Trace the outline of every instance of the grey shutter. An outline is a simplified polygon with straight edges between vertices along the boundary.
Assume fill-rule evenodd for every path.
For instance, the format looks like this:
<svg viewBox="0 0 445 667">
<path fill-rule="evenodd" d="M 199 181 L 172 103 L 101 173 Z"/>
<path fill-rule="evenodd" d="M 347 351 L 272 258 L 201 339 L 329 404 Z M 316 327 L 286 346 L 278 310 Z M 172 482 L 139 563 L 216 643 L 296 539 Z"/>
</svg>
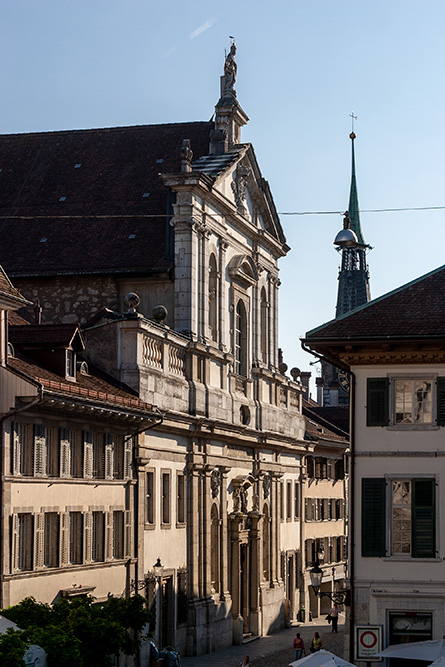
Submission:
<svg viewBox="0 0 445 667">
<path fill-rule="evenodd" d="M 388 378 L 367 378 L 367 426 L 384 426 L 388 425 L 389 419 L 389 382 Z"/>
<path fill-rule="evenodd" d="M 105 463 L 105 478 L 109 480 L 114 478 L 114 447 L 113 436 L 109 433 L 105 433 L 104 436 Z"/>
<path fill-rule="evenodd" d="M 83 460 L 84 464 L 83 475 L 85 479 L 93 479 L 93 434 L 89 431 L 83 431 L 83 439 L 84 455 Z"/>
<path fill-rule="evenodd" d="M 105 514 L 105 560 L 109 560 L 113 558 L 114 555 L 113 550 L 113 539 L 114 541 L 113 529 L 114 525 L 113 520 L 113 512 L 108 510 Z"/>
<path fill-rule="evenodd" d="M 21 461 L 21 453 L 19 433 L 19 427 L 18 423 L 14 423 L 11 435 L 12 441 L 12 467 L 11 465 L 12 474 L 16 476 L 20 475 Z"/>
<path fill-rule="evenodd" d="M 124 479 L 131 479 L 132 450 L 133 437 L 126 437 L 124 441 Z"/>
<path fill-rule="evenodd" d="M 71 472 L 70 467 L 71 452 L 70 443 L 70 432 L 68 428 L 61 427 L 59 432 L 60 442 L 60 476 L 64 478 L 69 477 Z"/>
<path fill-rule="evenodd" d="M 44 566 L 44 539 L 45 517 L 45 513 L 35 513 L 35 529 L 34 552 L 34 563 L 35 569 L 42 569 Z"/>
<path fill-rule="evenodd" d="M 386 483 L 384 478 L 363 478 L 362 483 L 362 557 L 380 557 L 385 556 L 386 551 L 385 546 L 386 541 L 385 538 L 385 509 Z"/>
<path fill-rule="evenodd" d="M 412 558 L 434 558 L 436 554 L 435 525 L 435 479 L 415 479 L 413 483 L 412 516 Z"/>
<path fill-rule="evenodd" d="M 92 512 L 85 512 L 84 517 L 84 538 L 83 542 L 84 550 L 83 559 L 84 563 L 92 562 L 92 523 L 93 519 L 92 516 Z"/>
<path fill-rule="evenodd" d="M 60 535 L 59 548 L 60 546 L 59 560 L 60 566 L 68 565 L 69 561 L 70 530 L 70 516 L 68 512 L 62 512 L 60 515 Z"/>
<path fill-rule="evenodd" d="M 132 514 L 130 510 L 125 510 L 124 515 L 125 527 L 124 525 L 125 543 L 124 557 L 129 558 L 132 556 Z"/>
<path fill-rule="evenodd" d="M 437 380 L 437 425 L 445 425 L 445 377 L 438 377 Z"/>
<path fill-rule="evenodd" d="M 40 477 L 45 476 L 46 472 L 46 429 L 44 425 L 38 424 L 34 424 L 34 476 Z"/>
<path fill-rule="evenodd" d="M 11 565 L 10 569 L 12 573 L 18 570 L 19 550 L 19 519 L 18 514 L 13 514 L 11 518 Z"/>
</svg>

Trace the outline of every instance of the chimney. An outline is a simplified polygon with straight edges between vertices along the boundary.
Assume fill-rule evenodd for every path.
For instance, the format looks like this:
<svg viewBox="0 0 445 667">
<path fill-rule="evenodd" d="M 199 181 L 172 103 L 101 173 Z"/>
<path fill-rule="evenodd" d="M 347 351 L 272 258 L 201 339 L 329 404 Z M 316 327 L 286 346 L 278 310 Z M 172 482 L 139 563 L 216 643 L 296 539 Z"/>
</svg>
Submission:
<svg viewBox="0 0 445 667">
<path fill-rule="evenodd" d="M 36 304 L 34 308 L 34 323 L 39 325 L 41 324 L 42 316 L 42 308 L 40 305 L 40 301 L 41 300 L 37 299 Z"/>
<path fill-rule="evenodd" d="M 317 377 L 315 381 L 316 381 L 317 397 L 317 401 L 318 405 L 322 407 L 323 405 L 323 388 L 324 382 L 322 377 Z"/>
<path fill-rule="evenodd" d="M 307 371 L 303 371 L 300 373 L 301 383 L 303 385 L 304 393 L 303 397 L 307 400 L 309 400 L 310 396 L 309 387 L 309 383 L 311 376 L 311 372 Z"/>
</svg>

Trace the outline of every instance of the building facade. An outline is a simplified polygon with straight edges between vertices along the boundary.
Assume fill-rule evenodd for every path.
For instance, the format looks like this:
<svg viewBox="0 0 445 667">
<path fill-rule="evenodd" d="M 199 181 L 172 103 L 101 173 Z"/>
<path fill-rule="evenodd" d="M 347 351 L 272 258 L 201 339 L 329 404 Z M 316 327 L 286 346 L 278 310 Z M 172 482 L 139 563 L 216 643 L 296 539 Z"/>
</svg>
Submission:
<svg viewBox="0 0 445 667">
<path fill-rule="evenodd" d="M 354 637 L 357 627 L 371 625 L 382 638 L 383 646 L 414 641 L 443 638 L 445 623 L 445 585 L 442 546 L 445 527 L 440 497 L 445 473 L 442 448 L 444 419 L 444 366 L 445 332 L 443 325 L 443 293 L 445 286 L 445 268 L 440 268 L 338 319 L 308 333 L 305 342 L 308 348 L 350 373 L 353 380 L 353 405 L 351 443 L 352 464 L 350 525 L 351 529 L 349 573 L 352 592 L 349 627 L 350 635 L 350 657 L 360 649 Z"/>
</svg>

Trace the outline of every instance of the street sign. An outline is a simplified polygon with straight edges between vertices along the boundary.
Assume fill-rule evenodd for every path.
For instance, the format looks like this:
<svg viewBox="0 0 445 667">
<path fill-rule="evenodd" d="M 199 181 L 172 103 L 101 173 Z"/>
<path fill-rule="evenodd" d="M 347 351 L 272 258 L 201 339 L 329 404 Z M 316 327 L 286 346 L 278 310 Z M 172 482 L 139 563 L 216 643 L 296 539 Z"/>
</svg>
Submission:
<svg viewBox="0 0 445 667">
<path fill-rule="evenodd" d="M 357 625 L 355 628 L 355 659 L 358 660 L 374 662 L 375 661 L 382 661 L 382 658 L 377 655 L 382 651 L 382 626 L 372 625 Z"/>
</svg>

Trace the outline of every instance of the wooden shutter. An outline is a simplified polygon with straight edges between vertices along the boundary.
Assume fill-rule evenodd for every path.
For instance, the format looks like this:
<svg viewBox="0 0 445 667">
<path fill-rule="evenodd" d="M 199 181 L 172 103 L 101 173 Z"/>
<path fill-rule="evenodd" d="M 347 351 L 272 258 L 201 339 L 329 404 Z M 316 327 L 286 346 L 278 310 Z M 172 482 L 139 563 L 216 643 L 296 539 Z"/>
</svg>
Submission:
<svg viewBox="0 0 445 667">
<path fill-rule="evenodd" d="M 105 514 L 105 560 L 109 560 L 113 558 L 114 554 L 113 551 L 113 541 L 114 537 L 113 532 L 114 523 L 113 518 L 113 511 L 107 511 Z"/>
<path fill-rule="evenodd" d="M 367 378 L 367 426 L 384 426 L 388 425 L 389 417 L 389 382 L 388 378 Z"/>
<path fill-rule="evenodd" d="M 124 479 L 131 479 L 132 450 L 133 437 L 125 437 L 124 444 Z"/>
<path fill-rule="evenodd" d="M 69 564 L 70 538 L 70 516 L 68 512 L 62 512 L 60 515 L 60 534 L 59 549 L 60 547 L 59 559 L 60 567 Z"/>
<path fill-rule="evenodd" d="M 40 569 L 44 567 L 44 539 L 45 517 L 45 513 L 35 513 L 35 529 L 34 552 L 34 559 L 35 569 Z"/>
<path fill-rule="evenodd" d="M 34 424 L 34 475 L 38 477 L 45 476 L 46 472 L 46 429 L 44 425 L 38 424 Z"/>
<path fill-rule="evenodd" d="M 125 524 L 124 528 L 125 538 L 125 547 L 124 556 L 129 559 L 132 555 L 132 516 L 130 510 L 125 510 L 124 515 Z"/>
<path fill-rule="evenodd" d="M 13 423 L 13 429 L 11 434 L 12 442 L 12 464 L 11 468 L 12 474 L 16 476 L 20 474 L 21 463 L 20 458 L 21 453 L 19 433 L 19 427 L 18 423 Z"/>
<path fill-rule="evenodd" d="M 412 558 L 433 558 L 436 556 L 435 523 L 435 479 L 415 479 L 413 483 L 412 514 Z"/>
<path fill-rule="evenodd" d="M 437 425 L 445 425 L 445 377 L 438 377 L 437 380 Z"/>
<path fill-rule="evenodd" d="M 19 562 L 19 519 L 18 514 L 13 514 L 11 518 L 11 565 L 10 569 L 12 573 L 18 570 Z"/>
<path fill-rule="evenodd" d="M 385 510 L 386 482 L 384 478 L 363 478 L 362 484 L 362 557 L 378 557 L 385 556 L 386 552 L 385 547 Z"/>
<path fill-rule="evenodd" d="M 113 437 L 111 433 L 105 433 L 104 436 L 105 462 L 105 478 L 109 480 L 114 478 L 114 446 Z"/>
<path fill-rule="evenodd" d="M 70 477 L 70 460 L 71 456 L 70 441 L 70 432 L 68 428 L 61 427 L 59 432 L 60 444 L 60 477 Z"/>
<path fill-rule="evenodd" d="M 305 520 L 308 521 L 310 520 L 309 511 L 310 506 L 309 503 L 309 499 L 307 498 L 306 497 L 304 501 L 305 505 Z"/>
<path fill-rule="evenodd" d="M 84 517 L 84 539 L 83 543 L 84 549 L 83 559 L 84 563 L 91 562 L 92 560 L 92 523 L 93 519 L 92 516 L 92 512 L 85 512 Z"/>
<path fill-rule="evenodd" d="M 93 479 L 93 434 L 89 431 L 83 431 L 83 439 L 84 455 L 83 460 L 84 464 L 83 469 L 83 474 L 84 478 L 89 479 Z"/>
</svg>

